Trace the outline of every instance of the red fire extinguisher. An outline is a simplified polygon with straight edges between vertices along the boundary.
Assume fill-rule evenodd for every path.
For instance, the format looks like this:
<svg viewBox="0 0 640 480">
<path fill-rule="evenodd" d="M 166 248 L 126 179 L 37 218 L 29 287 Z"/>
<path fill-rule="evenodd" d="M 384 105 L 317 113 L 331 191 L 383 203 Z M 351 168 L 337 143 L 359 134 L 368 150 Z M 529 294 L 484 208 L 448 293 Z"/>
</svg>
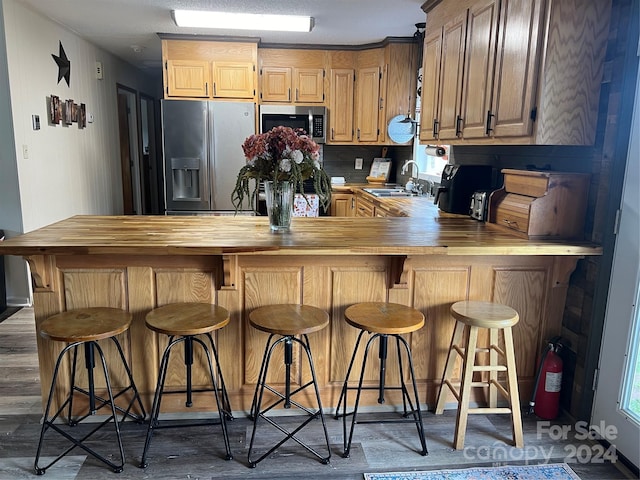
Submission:
<svg viewBox="0 0 640 480">
<path fill-rule="evenodd" d="M 539 417 L 543 419 L 554 419 L 558 416 L 562 378 L 563 363 L 562 359 L 558 354 L 563 346 L 560 342 L 560 337 L 554 337 L 548 344 L 541 361 L 537 376 L 533 394 L 533 398 L 530 402 L 530 412 L 532 411 Z"/>
</svg>

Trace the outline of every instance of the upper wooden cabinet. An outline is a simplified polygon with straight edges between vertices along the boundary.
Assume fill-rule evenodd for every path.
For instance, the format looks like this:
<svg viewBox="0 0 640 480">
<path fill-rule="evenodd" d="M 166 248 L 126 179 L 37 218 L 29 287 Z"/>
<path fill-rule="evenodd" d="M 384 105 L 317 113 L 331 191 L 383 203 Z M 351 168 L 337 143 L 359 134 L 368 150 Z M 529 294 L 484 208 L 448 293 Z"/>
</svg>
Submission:
<svg viewBox="0 0 640 480">
<path fill-rule="evenodd" d="M 256 100 L 257 68 L 257 44 L 200 40 L 162 39 L 162 45 L 164 70 L 163 75 L 165 98 L 238 99 Z"/>
<path fill-rule="evenodd" d="M 417 72 L 416 45 L 412 43 L 390 43 L 383 47 L 373 48 L 354 51 L 338 51 L 330 52 L 330 65 L 329 134 L 328 143 L 386 144 L 390 142 L 386 133 L 387 123 L 395 116 L 409 112 L 414 101 Z"/>
<path fill-rule="evenodd" d="M 274 67 L 266 66 L 261 69 L 261 83 L 260 100 L 263 102 L 270 102 L 299 103 L 303 104 L 312 103 L 324 103 L 324 68 L 304 68 Z"/>
<path fill-rule="evenodd" d="M 426 142 L 436 140 L 454 143 L 526 143 L 568 145 L 589 145 L 594 143 L 600 89 L 611 5 L 610 0 L 595 2 L 587 0 L 434 0 L 423 4 L 427 17 L 423 54 L 423 77 L 420 139 Z"/>
<path fill-rule="evenodd" d="M 384 99 L 380 97 L 382 78 L 382 69 L 379 65 L 374 67 L 358 68 L 356 75 L 355 121 L 356 131 L 356 142 L 377 142 L 380 134 L 380 112 L 383 108 Z"/>
<path fill-rule="evenodd" d="M 316 104 L 325 102 L 325 76 L 326 54 L 325 50 L 309 50 L 265 48 L 259 50 L 260 80 L 260 101 L 266 103 L 274 102 L 283 103 Z"/>
<path fill-rule="evenodd" d="M 354 135 L 354 90 L 355 70 L 352 68 L 332 68 L 330 75 L 330 103 L 328 113 L 329 119 L 328 142 L 343 143 L 352 143 Z"/>
<path fill-rule="evenodd" d="M 255 98 L 254 77 L 254 64 L 246 62 L 225 62 L 213 61 L 213 98 Z"/>
</svg>

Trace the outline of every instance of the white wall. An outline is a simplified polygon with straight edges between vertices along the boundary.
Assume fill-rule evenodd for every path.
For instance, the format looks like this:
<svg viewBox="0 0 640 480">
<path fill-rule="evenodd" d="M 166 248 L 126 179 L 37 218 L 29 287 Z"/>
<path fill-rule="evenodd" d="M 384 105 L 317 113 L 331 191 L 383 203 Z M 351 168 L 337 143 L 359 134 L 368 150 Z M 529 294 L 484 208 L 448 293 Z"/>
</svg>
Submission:
<svg viewBox="0 0 640 480">
<path fill-rule="evenodd" d="M 3 140 L 0 150 L 2 173 L 0 188 L 5 181 L 5 166 L 10 174 L 14 162 L 19 192 L 19 203 L 10 202 L 6 206 L 1 192 L 2 209 L 8 209 L 20 218 L 22 231 L 27 232 L 77 214 L 120 215 L 123 210 L 117 113 L 116 83 L 153 95 L 157 88 L 152 80 L 133 67 L 81 38 L 58 24 L 25 7 L 18 0 L 2 0 L 3 22 L 6 46 L 6 60 L 10 93 L 10 113 L 13 124 L 13 160 Z M 73 99 L 76 104 L 86 103 L 87 115 L 92 114 L 95 121 L 80 130 L 77 125 L 49 125 L 46 97 L 56 94 L 61 100 Z M 8 268 L 7 292 L 10 303 L 20 303 L 28 293 L 28 280 L 23 272 L 15 271 L 15 260 L 11 259 Z M 59 54 L 60 41 L 71 64 L 70 86 L 63 79 L 57 83 L 58 67 L 51 55 Z M 104 80 L 97 80 L 95 73 L 96 61 L 103 63 Z M 40 115 L 41 130 L 32 130 L 33 114 Z M 5 125 L 10 120 L 2 118 L 0 139 L 4 140 Z M 2 85 L 2 55 L 0 55 L 0 89 Z M 28 159 L 23 154 L 24 145 L 28 151 Z M 2 92 L 0 96 L 0 108 L 4 101 Z"/>
</svg>

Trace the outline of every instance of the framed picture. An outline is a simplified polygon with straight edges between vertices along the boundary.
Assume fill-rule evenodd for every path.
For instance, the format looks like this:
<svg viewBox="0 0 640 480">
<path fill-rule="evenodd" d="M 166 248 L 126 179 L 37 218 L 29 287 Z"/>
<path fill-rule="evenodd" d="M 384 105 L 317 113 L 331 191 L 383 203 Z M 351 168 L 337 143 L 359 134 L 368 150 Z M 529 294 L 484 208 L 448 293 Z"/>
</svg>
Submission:
<svg viewBox="0 0 640 480">
<path fill-rule="evenodd" d="M 63 104 L 60 100 L 60 98 L 56 96 L 55 99 L 55 124 L 60 124 L 62 120 L 63 114 Z"/>
<path fill-rule="evenodd" d="M 74 103 L 73 102 L 71 106 L 72 108 L 72 113 L 71 118 L 72 122 L 77 122 L 78 120 L 78 104 Z"/>
<path fill-rule="evenodd" d="M 51 124 L 55 123 L 55 97 L 56 96 L 52 95 L 49 98 L 48 108 L 49 116 L 49 121 Z"/>
<path fill-rule="evenodd" d="M 79 128 L 86 128 L 86 105 L 83 103 L 80 104 L 79 113 L 79 121 L 78 119 Z"/>
<path fill-rule="evenodd" d="M 72 99 L 68 99 L 65 101 L 64 116 L 64 123 L 70 126 L 73 122 L 73 107 L 74 103 Z"/>
<path fill-rule="evenodd" d="M 49 96 L 48 112 L 49 110 L 49 124 L 60 124 L 60 116 L 59 112 L 60 102 L 59 97 L 54 95 Z"/>
</svg>

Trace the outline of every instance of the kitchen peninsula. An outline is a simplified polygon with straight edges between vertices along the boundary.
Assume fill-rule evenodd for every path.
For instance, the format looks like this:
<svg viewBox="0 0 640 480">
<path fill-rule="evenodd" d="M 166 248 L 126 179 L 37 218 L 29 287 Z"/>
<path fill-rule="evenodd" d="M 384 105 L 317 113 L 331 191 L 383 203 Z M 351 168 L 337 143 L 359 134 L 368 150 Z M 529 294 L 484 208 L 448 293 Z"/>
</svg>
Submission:
<svg viewBox="0 0 640 480">
<path fill-rule="evenodd" d="M 258 306 L 277 303 L 304 303 L 327 310 L 332 320 L 329 327 L 310 336 L 324 407 L 334 408 L 357 332 L 343 321 L 344 309 L 355 302 L 388 301 L 413 306 L 426 314 L 425 327 L 409 336 L 422 403 L 433 406 L 454 324 L 447 311 L 452 302 L 467 299 L 496 301 L 510 305 L 520 313 L 520 321 L 514 330 L 517 367 L 522 402 L 529 400 L 535 378 L 536 362 L 547 340 L 560 332 L 569 277 L 581 257 L 602 254 L 600 246 L 580 242 L 527 240 L 492 230 L 467 216 L 441 215 L 434 206 L 423 217 L 340 218 L 336 217 L 294 218 L 290 233 L 272 234 L 266 217 L 102 216 L 76 216 L 1 243 L 0 254 L 24 256 L 28 260 L 33 278 L 35 319 L 37 328 L 49 316 L 64 310 L 93 306 L 106 306 L 127 309 L 134 315 L 132 327 L 120 338 L 138 387 L 148 407 L 152 398 L 160 356 L 168 340 L 146 329 L 143 318 L 152 308 L 172 302 L 191 301 L 217 303 L 230 311 L 231 322 L 217 333 L 220 360 L 234 411 L 249 411 L 266 335 L 249 327 L 247 314 Z M 45 400 L 54 362 L 63 344 L 37 337 L 41 380 Z M 183 398 L 168 395 L 163 406 L 167 412 L 185 412 L 199 408 L 185 408 Z M 183 365 L 176 361 L 167 381 L 177 387 Z M 304 382 L 309 372 L 294 367 L 294 383 Z M 362 399 L 368 405 L 377 405 L 374 392 Z M 204 383 L 204 377 L 194 376 L 194 386 Z M 114 355 L 111 345 L 105 345 L 106 355 Z M 366 379 L 375 382 L 372 368 Z"/>
</svg>

